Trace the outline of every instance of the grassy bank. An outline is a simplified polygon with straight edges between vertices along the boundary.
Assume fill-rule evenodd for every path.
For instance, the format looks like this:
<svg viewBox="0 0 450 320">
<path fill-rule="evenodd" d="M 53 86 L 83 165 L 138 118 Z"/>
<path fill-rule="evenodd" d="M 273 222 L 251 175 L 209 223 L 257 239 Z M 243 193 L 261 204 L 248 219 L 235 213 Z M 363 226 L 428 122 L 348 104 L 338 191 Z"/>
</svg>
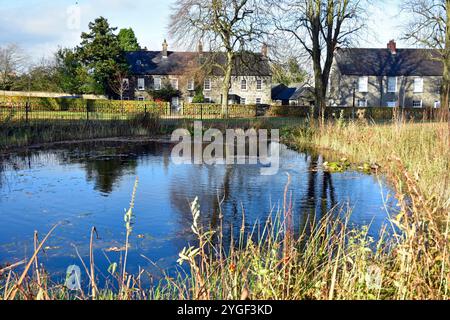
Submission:
<svg viewBox="0 0 450 320">
<path fill-rule="evenodd" d="M 62 285 L 51 283 L 38 263 L 38 254 L 46 239 L 36 243 L 36 255 L 29 260 L 24 271 L 15 273 L 14 268 L 5 270 L 0 278 L 0 298 L 7 299 L 448 299 L 450 286 L 450 244 L 449 240 L 450 208 L 450 152 L 448 125 L 439 123 L 376 125 L 361 123 L 334 122 L 322 127 L 298 127 L 285 132 L 286 139 L 300 148 L 311 146 L 336 150 L 356 162 L 378 163 L 397 193 L 399 211 L 377 241 L 368 236 L 368 228 L 352 229 L 348 227 L 349 212 L 331 212 L 319 221 L 309 221 L 300 235 L 294 234 L 292 222 L 295 212 L 290 202 L 288 181 L 284 201 L 284 206 L 255 228 L 254 235 L 245 235 L 242 231 L 237 238 L 225 239 L 221 227 L 211 230 L 201 225 L 199 217 L 203 214 L 196 200 L 191 204 L 192 231 L 198 241 L 191 247 L 186 247 L 180 254 L 178 262 L 190 267 L 190 276 L 181 272 L 177 277 L 167 277 L 150 289 L 143 289 L 141 285 L 144 274 L 130 275 L 126 269 L 126 251 L 122 261 L 109 270 L 114 280 L 110 290 L 98 289 L 93 255 L 85 262 L 86 272 L 89 276 L 89 288 L 83 291 L 71 292 Z M 134 199 L 125 217 L 127 234 L 123 248 L 128 248 L 127 244 L 132 232 L 129 222 L 132 221 Z M 91 247 L 95 237 L 93 232 Z"/>
<path fill-rule="evenodd" d="M 73 141 L 104 138 L 119 137 L 133 137 L 150 136 L 163 133 L 167 129 L 161 122 L 160 117 L 149 115 L 142 115 L 126 121 L 118 120 L 97 120 L 84 121 L 86 120 L 74 121 L 55 120 L 47 121 L 33 121 L 29 123 L 9 121 L 0 123 L 0 150 L 7 151 L 10 149 L 31 146 L 31 145 L 64 141 Z"/>
</svg>

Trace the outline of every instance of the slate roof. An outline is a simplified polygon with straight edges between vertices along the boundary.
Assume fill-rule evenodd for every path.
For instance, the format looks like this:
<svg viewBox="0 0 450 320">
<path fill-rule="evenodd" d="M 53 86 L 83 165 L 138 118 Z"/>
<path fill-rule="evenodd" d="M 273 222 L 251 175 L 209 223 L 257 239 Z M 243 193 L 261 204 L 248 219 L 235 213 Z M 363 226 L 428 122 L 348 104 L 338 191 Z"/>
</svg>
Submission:
<svg viewBox="0 0 450 320">
<path fill-rule="evenodd" d="M 143 51 L 126 52 L 126 59 L 129 65 L 131 73 L 137 75 L 181 75 L 191 68 L 198 68 L 206 61 L 213 61 L 224 66 L 226 59 L 225 53 L 214 53 L 206 52 L 202 54 L 201 58 L 198 52 L 178 52 L 168 51 L 168 58 L 163 58 L 161 51 Z M 271 76 L 271 71 L 268 60 L 264 58 L 261 54 L 247 52 L 239 55 L 236 59 L 235 65 L 233 69 L 233 76 Z M 215 75 L 221 75 L 222 73 L 217 67 L 211 72 Z"/>
<path fill-rule="evenodd" d="M 342 75 L 367 76 L 442 76 L 443 72 L 443 66 L 442 62 L 438 60 L 439 54 L 438 50 L 426 49 L 397 49 L 397 54 L 392 54 L 389 49 L 371 49 L 351 48 L 340 49 L 336 54 L 336 64 Z"/>
<path fill-rule="evenodd" d="M 287 87 L 286 85 L 282 84 L 278 84 L 272 88 L 272 100 L 281 101 L 294 100 L 298 100 L 310 96 L 313 92 L 313 88 L 308 86 L 302 85 L 295 85 L 291 87 Z"/>
</svg>

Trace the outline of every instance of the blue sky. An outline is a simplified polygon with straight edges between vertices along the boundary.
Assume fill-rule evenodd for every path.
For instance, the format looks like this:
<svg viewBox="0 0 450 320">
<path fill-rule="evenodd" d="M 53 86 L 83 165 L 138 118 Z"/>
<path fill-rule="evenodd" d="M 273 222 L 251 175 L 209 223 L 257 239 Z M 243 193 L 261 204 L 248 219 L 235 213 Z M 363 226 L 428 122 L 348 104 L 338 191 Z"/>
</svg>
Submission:
<svg viewBox="0 0 450 320">
<path fill-rule="evenodd" d="M 107 18 L 112 25 L 120 28 L 127 27 L 132 27 L 136 33 L 141 45 L 159 51 L 163 39 L 167 37 L 168 16 L 170 12 L 170 7 L 174 0 L 41 0 L 0 0 L 0 45 L 13 42 L 19 44 L 28 54 L 36 59 L 49 55 L 60 46 L 72 47 L 78 44 L 80 33 L 86 31 L 88 23 L 101 15 Z M 399 0 L 383 0 L 377 1 L 369 7 L 370 17 L 368 23 L 371 31 L 363 34 L 360 46 L 367 47 L 384 47 L 389 40 L 393 38 L 398 39 L 401 33 L 398 28 L 402 18 L 397 17 Z M 399 46 L 406 45 L 399 41 Z M 171 49 L 180 49 L 172 46 Z"/>
</svg>

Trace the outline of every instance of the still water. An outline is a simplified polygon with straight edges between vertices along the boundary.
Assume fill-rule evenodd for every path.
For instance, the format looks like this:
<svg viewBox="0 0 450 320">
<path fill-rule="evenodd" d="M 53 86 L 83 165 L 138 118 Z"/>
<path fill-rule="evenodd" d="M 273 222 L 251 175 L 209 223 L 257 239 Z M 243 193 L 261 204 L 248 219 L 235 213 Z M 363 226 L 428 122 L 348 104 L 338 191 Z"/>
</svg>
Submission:
<svg viewBox="0 0 450 320">
<path fill-rule="evenodd" d="M 54 224 L 60 224 L 46 245 L 40 261 L 51 273 L 63 275 L 69 265 L 76 264 L 81 265 L 77 252 L 88 261 L 90 229 L 95 226 L 99 236 L 95 241 L 95 256 L 99 274 L 104 276 L 111 262 L 119 262 L 120 254 L 109 249 L 123 247 L 125 236 L 123 214 L 129 204 L 135 178 L 140 177 L 134 212 L 135 220 L 128 263 L 130 272 L 137 272 L 139 267 L 157 272 L 150 260 L 163 269 L 170 269 L 174 267 L 180 251 L 193 239 L 191 233 L 191 216 L 189 204 L 197 195 L 200 199 L 203 223 L 214 227 L 218 222 L 219 211 L 218 198 L 224 199 L 222 206 L 225 230 L 237 230 L 241 227 L 243 212 L 245 212 L 245 224 L 249 231 L 259 221 L 264 221 L 270 213 L 282 206 L 283 195 L 288 173 L 293 178 L 289 189 L 295 214 L 294 223 L 298 230 L 309 219 L 323 215 L 332 208 L 352 208 L 351 223 L 357 226 L 371 224 L 370 232 L 375 238 L 381 226 L 387 221 L 387 210 L 394 206 L 390 190 L 380 178 L 352 171 L 329 174 L 320 169 L 321 162 L 325 161 L 321 155 L 309 153 L 300 153 L 284 147 L 281 152 L 280 172 L 274 176 L 261 176 L 259 165 L 212 166 L 204 165 L 174 165 L 169 158 L 173 145 L 155 142 L 137 143 L 99 143 L 66 146 L 56 149 L 13 154 L 0 159 L 0 265 L 16 262 L 32 255 L 34 230 L 38 231 L 41 240 Z"/>
</svg>

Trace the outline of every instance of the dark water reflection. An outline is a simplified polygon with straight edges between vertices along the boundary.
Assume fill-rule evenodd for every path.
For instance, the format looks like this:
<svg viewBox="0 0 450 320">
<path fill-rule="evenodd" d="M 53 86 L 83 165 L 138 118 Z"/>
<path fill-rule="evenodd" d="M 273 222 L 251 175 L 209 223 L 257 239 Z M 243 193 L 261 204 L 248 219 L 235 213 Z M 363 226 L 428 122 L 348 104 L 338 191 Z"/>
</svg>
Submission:
<svg viewBox="0 0 450 320">
<path fill-rule="evenodd" d="M 275 176 L 261 176 L 259 165 L 231 166 L 184 165 L 176 166 L 170 162 L 171 145 L 158 143 L 127 144 L 123 143 L 105 143 L 103 144 L 70 146 L 56 150 L 40 151 L 12 155 L 0 161 L 0 264 L 15 261 L 31 255 L 33 231 L 38 230 L 41 238 L 55 223 L 61 223 L 48 244 L 41 261 L 49 270 L 63 274 L 69 264 L 80 264 L 75 249 L 84 257 L 88 255 L 89 233 L 91 226 L 96 226 L 100 238 L 95 242 L 97 267 L 105 274 L 110 261 L 119 261 L 120 253 L 102 252 L 109 248 L 123 246 L 124 234 L 123 214 L 129 203 L 135 177 L 139 176 L 140 182 L 136 198 L 135 219 L 129 264 L 131 272 L 137 271 L 139 266 L 147 268 L 152 265 L 140 255 L 144 255 L 165 269 L 174 266 L 178 253 L 192 239 L 190 230 L 191 220 L 189 202 L 199 195 L 203 222 L 214 227 L 218 224 L 219 208 L 218 199 L 224 199 L 222 207 L 225 228 L 237 230 L 241 227 L 243 212 L 245 210 L 245 224 L 249 231 L 257 221 L 265 220 L 268 215 L 282 206 L 283 193 L 288 172 L 292 178 L 290 189 L 295 216 L 294 225 L 297 231 L 310 219 L 324 215 L 333 208 L 347 205 L 353 208 L 351 223 L 357 225 L 372 224 L 371 232 L 375 237 L 387 217 L 384 201 L 389 191 L 378 178 L 351 171 L 337 174 L 331 174 L 318 169 L 324 160 L 320 155 L 301 153 L 286 149 L 281 152 L 281 171 Z M 390 207 L 394 204 L 388 201 L 386 205 Z"/>
</svg>

